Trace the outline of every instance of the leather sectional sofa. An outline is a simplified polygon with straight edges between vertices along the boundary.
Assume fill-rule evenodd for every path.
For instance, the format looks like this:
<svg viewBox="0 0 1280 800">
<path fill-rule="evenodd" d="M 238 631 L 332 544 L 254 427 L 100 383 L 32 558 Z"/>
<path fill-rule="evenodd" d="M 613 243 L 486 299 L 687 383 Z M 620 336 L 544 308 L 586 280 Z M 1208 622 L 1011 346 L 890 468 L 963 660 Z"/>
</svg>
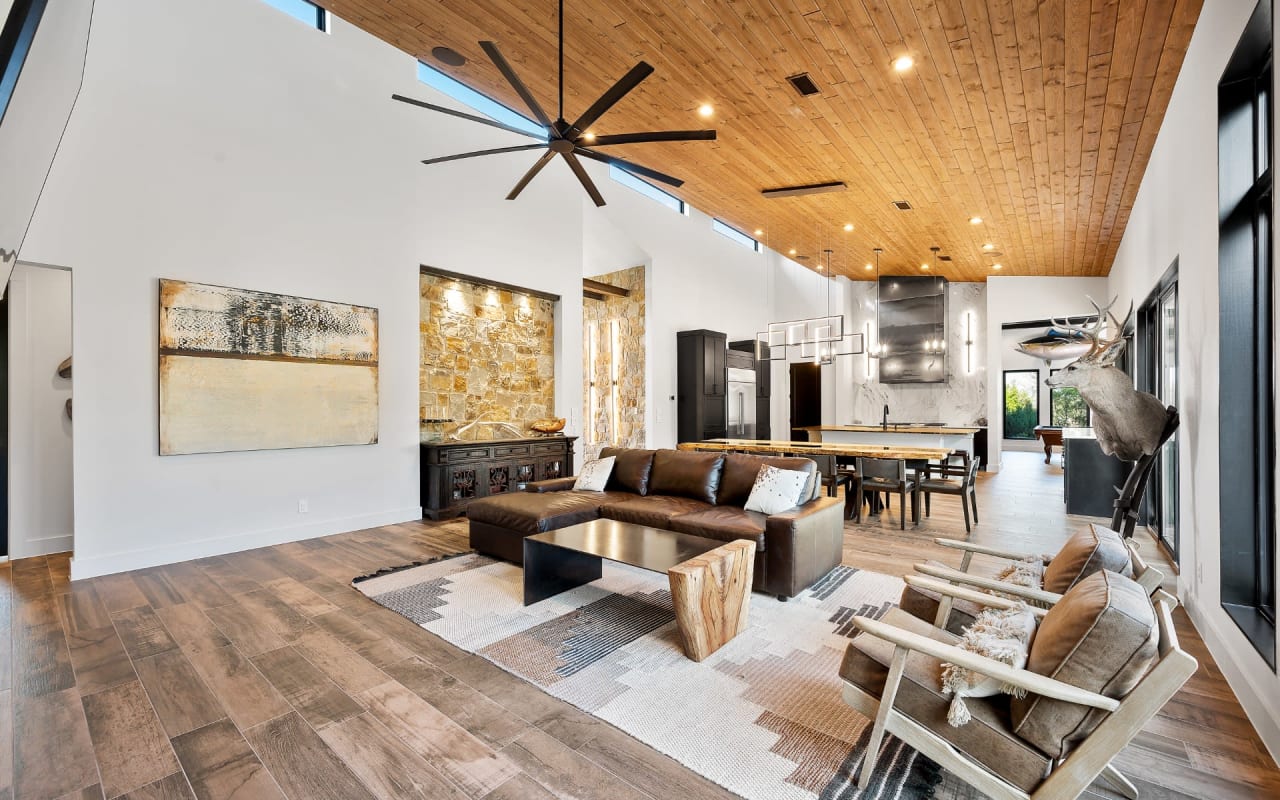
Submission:
<svg viewBox="0 0 1280 800">
<path fill-rule="evenodd" d="M 605 448 L 599 456 L 616 456 L 615 465 L 604 492 L 574 491 L 574 477 L 529 483 L 524 490 L 474 501 L 467 507 L 471 546 L 478 552 L 522 564 L 523 537 L 601 518 L 611 519 L 726 541 L 748 539 L 757 545 L 753 589 L 787 599 L 807 588 L 841 562 L 843 539 L 843 507 L 839 499 L 820 496 L 820 483 L 814 462 L 809 459 L 679 451 Z M 743 509 L 762 464 L 808 472 L 810 479 L 803 495 L 811 499 L 793 510 L 769 516 Z"/>
</svg>

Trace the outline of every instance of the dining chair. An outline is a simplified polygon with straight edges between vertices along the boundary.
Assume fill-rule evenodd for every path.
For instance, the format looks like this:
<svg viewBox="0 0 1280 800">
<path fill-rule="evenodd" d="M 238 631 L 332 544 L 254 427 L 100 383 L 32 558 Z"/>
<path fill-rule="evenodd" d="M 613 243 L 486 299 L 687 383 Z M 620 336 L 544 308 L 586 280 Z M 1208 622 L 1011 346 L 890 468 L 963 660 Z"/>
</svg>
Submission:
<svg viewBox="0 0 1280 800">
<path fill-rule="evenodd" d="M 855 512 L 860 511 L 860 504 L 855 505 L 854 499 L 855 495 L 854 488 L 856 470 L 841 465 L 835 456 L 806 454 L 808 458 L 816 462 L 822 485 L 826 488 L 828 497 L 836 497 L 840 488 L 844 488 L 845 496 L 845 519 L 855 519 Z"/>
<path fill-rule="evenodd" d="M 905 530 L 906 512 L 906 496 L 910 492 L 912 500 L 912 519 L 914 524 L 919 524 L 919 480 L 916 474 L 908 472 L 905 460 L 862 457 L 857 459 L 857 476 L 854 483 L 856 495 L 855 502 L 860 505 L 865 491 L 895 493 L 899 494 L 900 520 L 900 528 Z"/>
<path fill-rule="evenodd" d="M 976 492 L 975 487 L 978 462 L 975 458 L 967 461 L 965 470 L 959 478 L 940 477 L 934 479 L 930 474 L 920 481 L 919 491 L 924 494 L 925 516 L 931 516 L 931 495 L 935 493 L 940 494 L 959 496 L 962 502 L 966 532 L 971 532 L 970 516 L 970 504 L 972 503 L 972 521 L 977 524 Z"/>
</svg>

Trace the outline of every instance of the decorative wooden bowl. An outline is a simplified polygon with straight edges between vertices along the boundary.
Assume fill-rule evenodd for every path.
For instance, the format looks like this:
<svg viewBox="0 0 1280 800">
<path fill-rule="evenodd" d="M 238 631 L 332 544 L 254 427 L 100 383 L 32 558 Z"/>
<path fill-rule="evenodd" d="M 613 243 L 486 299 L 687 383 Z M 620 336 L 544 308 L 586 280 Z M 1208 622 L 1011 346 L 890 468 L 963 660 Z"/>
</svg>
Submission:
<svg viewBox="0 0 1280 800">
<path fill-rule="evenodd" d="M 560 432 L 564 429 L 566 422 L 566 418 L 558 418 L 554 419 L 542 419 L 531 423 L 530 428 L 537 432 L 547 434 Z"/>
</svg>

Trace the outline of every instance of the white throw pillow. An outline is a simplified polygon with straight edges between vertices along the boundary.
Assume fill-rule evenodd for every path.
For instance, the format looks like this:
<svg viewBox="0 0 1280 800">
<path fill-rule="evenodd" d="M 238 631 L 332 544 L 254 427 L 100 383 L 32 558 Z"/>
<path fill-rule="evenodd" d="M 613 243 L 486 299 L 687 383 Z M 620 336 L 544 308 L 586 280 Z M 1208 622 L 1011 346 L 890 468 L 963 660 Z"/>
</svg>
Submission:
<svg viewBox="0 0 1280 800">
<path fill-rule="evenodd" d="M 745 510 L 760 512 L 769 515 L 780 513 L 797 507 L 797 501 L 808 480 L 807 472 L 780 469 L 769 465 L 763 465 L 758 474 L 749 497 L 745 505 Z"/>
<path fill-rule="evenodd" d="M 574 490 L 601 491 L 605 489 L 615 463 L 615 455 L 604 458 L 590 461 L 584 463 L 574 485 Z"/>
<path fill-rule="evenodd" d="M 966 628 L 956 646 L 964 650 L 993 659 L 1018 669 L 1025 667 L 1030 641 L 1036 629 L 1036 618 L 1024 604 L 1012 609 L 985 609 L 977 615 L 973 624 Z M 1022 691 L 1006 685 L 995 678 L 948 663 L 942 663 L 942 692 L 954 695 L 948 714 L 948 722 L 957 728 L 970 721 L 971 716 L 963 697 L 989 697 L 1003 692 L 1022 696 Z"/>
</svg>

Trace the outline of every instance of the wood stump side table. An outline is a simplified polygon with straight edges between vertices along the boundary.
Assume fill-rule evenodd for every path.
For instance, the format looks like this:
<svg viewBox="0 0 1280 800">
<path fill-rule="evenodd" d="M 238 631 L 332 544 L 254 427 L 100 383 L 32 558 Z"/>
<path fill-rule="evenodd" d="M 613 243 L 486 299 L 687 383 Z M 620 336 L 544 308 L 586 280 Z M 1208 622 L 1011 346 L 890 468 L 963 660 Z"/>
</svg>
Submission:
<svg viewBox="0 0 1280 800">
<path fill-rule="evenodd" d="M 686 656 L 695 661 L 702 661 L 734 637 L 747 623 L 756 546 L 753 541 L 737 540 L 676 565 L 668 570 L 669 583 L 678 626 Z"/>
</svg>

